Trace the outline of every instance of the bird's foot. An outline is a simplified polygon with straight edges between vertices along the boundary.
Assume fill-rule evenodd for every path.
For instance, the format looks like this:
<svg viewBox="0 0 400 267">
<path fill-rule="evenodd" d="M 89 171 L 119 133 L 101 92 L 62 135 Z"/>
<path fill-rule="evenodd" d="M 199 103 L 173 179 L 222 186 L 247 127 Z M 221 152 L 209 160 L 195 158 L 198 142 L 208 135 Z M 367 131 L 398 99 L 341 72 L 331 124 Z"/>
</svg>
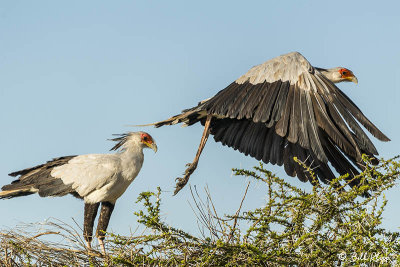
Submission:
<svg viewBox="0 0 400 267">
<path fill-rule="evenodd" d="M 185 165 L 188 167 L 185 171 L 185 178 L 186 176 L 190 177 L 190 176 L 194 171 L 197 167 L 197 163 L 189 163 Z"/>
<path fill-rule="evenodd" d="M 197 167 L 197 163 L 189 163 L 185 165 L 188 167 L 185 171 L 184 176 L 183 178 L 179 177 L 174 180 L 177 180 L 175 189 L 174 194 L 175 195 L 186 185 L 191 175 Z"/>
<path fill-rule="evenodd" d="M 98 241 L 103 255 L 106 255 L 106 252 L 104 243 L 103 239 L 100 239 L 99 237 Z"/>
<path fill-rule="evenodd" d="M 89 258 L 90 257 L 96 256 L 97 258 L 97 256 L 101 256 L 104 255 L 100 253 L 92 248 L 91 243 L 91 242 L 86 241 L 86 247 Z"/>
<path fill-rule="evenodd" d="M 174 194 L 175 195 L 186 185 L 189 179 L 186 175 L 183 177 L 184 178 L 178 177 L 174 180 L 178 181 L 176 183 Z"/>
<path fill-rule="evenodd" d="M 86 241 L 86 246 L 87 250 L 91 251 L 92 250 L 91 243 L 91 242 Z"/>
</svg>

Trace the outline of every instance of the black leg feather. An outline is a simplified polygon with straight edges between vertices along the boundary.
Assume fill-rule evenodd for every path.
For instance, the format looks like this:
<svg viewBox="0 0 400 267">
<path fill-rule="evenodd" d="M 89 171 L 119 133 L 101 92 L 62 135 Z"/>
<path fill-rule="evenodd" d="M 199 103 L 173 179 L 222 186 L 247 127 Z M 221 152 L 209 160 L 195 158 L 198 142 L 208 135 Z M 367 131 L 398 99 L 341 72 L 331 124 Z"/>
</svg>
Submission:
<svg viewBox="0 0 400 267">
<path fill-rule="evenodd" d="M 93 229 L 95 218 L 96 218 L 99 206 L 100 203 L 88 204 L 90 203 L 85 203 L 84 212 L 84 228 L 83 232 L 84 238 L 87 243 L 88 248 L 92 247 L 90 245 L 92 240 L 93 234 Z"/>
</svg>

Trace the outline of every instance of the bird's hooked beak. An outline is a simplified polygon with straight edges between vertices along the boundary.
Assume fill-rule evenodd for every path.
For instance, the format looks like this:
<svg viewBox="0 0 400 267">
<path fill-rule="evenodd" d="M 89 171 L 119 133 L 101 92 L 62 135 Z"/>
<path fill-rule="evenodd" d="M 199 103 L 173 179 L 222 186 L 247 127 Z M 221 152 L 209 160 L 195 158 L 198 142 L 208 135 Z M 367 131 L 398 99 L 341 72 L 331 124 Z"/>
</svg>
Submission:
<svg viewBox="0 0 400 267">
<path fill-rule="evenodd" d="M 146 145 L 150 148 L 156 153 L 158 149 L 156 144 L 153 142 L 150 143 L 146 142 L 145 141 L 145 145 Z"/>
<path fill-rule="evenodd" d="M 351 82 L 355 82 L 353 83 L 358 84 L 358 80 L 357 78 L 351 70 L 344 68 L 343 68 L 339 70 L 340 73 L 345 80 Z"/>
<path fill-rule="evenodd" d="M 356 76 L 352 75 L 353 76 L 349 76 L 347 79 L 351 82 L 355 82 L 353 83 L 358 84 L 358 80 Z"/>
</svg>

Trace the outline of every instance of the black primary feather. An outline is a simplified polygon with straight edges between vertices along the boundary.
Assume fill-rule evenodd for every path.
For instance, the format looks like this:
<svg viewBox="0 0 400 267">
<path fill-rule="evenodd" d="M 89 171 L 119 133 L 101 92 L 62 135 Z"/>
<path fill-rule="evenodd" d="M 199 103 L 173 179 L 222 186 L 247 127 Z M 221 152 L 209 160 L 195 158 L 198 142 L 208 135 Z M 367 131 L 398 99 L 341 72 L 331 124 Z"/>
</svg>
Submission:
<svg viewBox="0 0 400 267">
<path fill-rule="evenodd" d="M 51 172 L 54 168 L 68 163 L 73 158 L 77 156 L 67 156 L 63 157 L 59 157 L 40 165 L 8 174 L 11 176 L 21 176 L 16 180 L 14 180 L 11 184 L 5 185 L 1 188 L 4 191 L 10 191 L 0 198 L 8 198 L 22 196 L 32 194 L 38 192 L 40 196 L 62 196 L 68 194 L 72 194 L 76 196 L 75 192 L 71 185 L 65 185 L 61 179 L 51 176 Z"/>
</svg>

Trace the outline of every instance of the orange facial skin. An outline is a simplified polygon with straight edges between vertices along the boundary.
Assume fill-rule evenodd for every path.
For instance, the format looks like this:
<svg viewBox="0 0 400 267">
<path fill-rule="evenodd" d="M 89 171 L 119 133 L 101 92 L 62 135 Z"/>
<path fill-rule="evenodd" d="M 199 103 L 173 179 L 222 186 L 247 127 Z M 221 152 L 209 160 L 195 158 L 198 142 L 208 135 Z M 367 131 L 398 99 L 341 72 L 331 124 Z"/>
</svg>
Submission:
<svg viewBox="0 0 400 267">
<path fill-rule="evenodd" d="M 153 143 L 153 139 L 152 138 L 149 134 L 145 133 L 141 133 L 141 139 L 143 143 L 151 144 Z"/>
<path fill-rule="evenodd" d="M 351 70 L 345 68 L 341 68 L 340 70 L 339 68 L 339 72 L 340 74 L 342 79 L 345 81 L 353 82 L 357 84 L 358 82 L 357 78 L 353 73 Z"/>
<path fill-rule="evenodd" d="M 354 77 L 354 75 L 352 71 L 348 69 L 344 68 L 343 68 L 339 70 L 339 74 L 340 73 L 342 78 L 348 78 L 346 79 Z"/>
</svg>

